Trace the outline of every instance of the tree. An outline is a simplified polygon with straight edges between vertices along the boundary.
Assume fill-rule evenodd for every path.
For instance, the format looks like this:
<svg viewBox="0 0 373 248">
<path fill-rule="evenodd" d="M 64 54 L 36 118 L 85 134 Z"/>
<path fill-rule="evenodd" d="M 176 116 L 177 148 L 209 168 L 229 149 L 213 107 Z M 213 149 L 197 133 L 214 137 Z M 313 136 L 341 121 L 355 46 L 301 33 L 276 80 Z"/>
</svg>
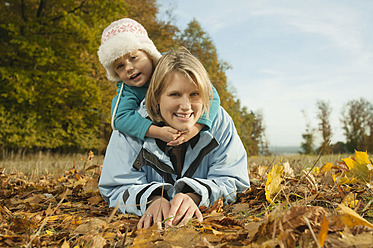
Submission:
<svg viewBox="0 0 373 248">
<path fill-rule="evenodd" d="M 157 7 L 155 0 L 147 0 L 145 5 L 134 1 L 106 0 L 102 1 L 68 0 L 64 1 L 50 0 L 16 0 L 12 1 L 1 1 L 0 9 L 2 14 L 0 18 L 0 53 L 1 57 L 0 68 L 0 81 L 1 85 L 0 98 L 0 148 L 15 149 L 29 149 L 34 150 L 49 149 L 63 151 L 73 151 L 91 149 L 102 150 L 106 145 L 111 131 L 110 124 L 110 112 L 111 100 L 115 94 L 115 83 L 109 82 L 106 78 L 105 71 L 98 60 L 97 53 L 102 31 L 113 21 L 128 16 L 140 16 L 146 12 L 146 24 L 155 28 L 167 26 L 160 35 L 169 37 L 173 35 L 170 31 L 172 27 L 156 22 Z"/>
<path fill-rule="evenodd" d="M 311 125 L 304 110 L 302 110 L 302 112 L 305 118 L 306 122 L 306 129 L 304 133 L 302 133 L 303 142 L 301 143 L 302 153 L 305 154 L 314 154 L 314 143 L 315 139 L 314 132 L 315 134 L 315 129 L 311 127 Z"/>
<path fill-rule="evenodd" d="M 354 150 L 358 150 L 372 152 L 373 150 L 373 106 L 370 102 L 363 98 L 358 99 L 360 100 L 352 100 L 348 102 L 344 106 L 341 113 L 342 118 L 341 119 L 342 125 L 346 139 L 346 146 L 349 152 L 354 152 Z"/>
<path fill-rule="evenodd" d="M 85 12 L 90 5 L 84 1 L 66 1 L 62 3 L 58 1 L 12 1 L 1 4 L 1 12 L 5 13 L 1 18 L 1 51 L 0 78 L 2 86 L 0 115 L 3 120 L 2 127 L 1 146 L 9 148 L 44 148 L 53 149 L 64 146 L 74 148 L 80 147 L 87 148 L 98 142 L 95 133 L 99 123 L 97 121 L 99 114 L 98 107 L 100 103 L 99 90 L 94 78 L 96 68 L 94 64 L 97 60 L 90 49 L 96 42 L 94 29 L 89 26 L 91 21 Z"/>
<path fill-rule="evenodd" d="M 317 117 L 319 121 L 318 125 L 318 129 L 321 133 L 322 137 L 322 143 L 318 150 L 321 151 L 322 149 L 323 153 L 327 154 L 331 153 L 331 149 L 330 142 L 332 136 L 332 132 L 330 123 L 330 119 L 331 109 L 330 104 L 326 101 L 318 100 L 317 103 L 317 107 L 318 111 L 317 113 Z"/>
<path fill-rule="evenodd" d="M 101 33 L 111 22 L 128 16 L 140 22 L 146 29 L 159 51 L 164 52 L 182 44 L 191 50 L 203 63 L 220 95 L 222 104 L 232 117 L 249 154 L 257 154 L 260 135 L 265 131 L 253 112 L 248 112 L 228 90 L 225 72 L 229 67 L 225 62 L 219 61 L 216 50 L 211 40 L 196 21 L 191 22 L 183 34 L 170 21 L 164 22 L 157 19 L 158 7 L 155 0 L 138 1 L 134 0 L 123 1 L 119 0 L 67 0 L 63 1 L 51 0 L 13 0 L 15 1 L 0 1 L 0 57 L 0 149 L 17 149 L 33 151 L 46 150 L 69 152 L 80 152 L 88 150 L 103 151 L 106 146 L 111 133 L 110 120 L 111 101 L 116 92 L 116 84 L 107 80 L 105 71 L 98 60 L 97 51 L 100 44 Z"/>
</svg>

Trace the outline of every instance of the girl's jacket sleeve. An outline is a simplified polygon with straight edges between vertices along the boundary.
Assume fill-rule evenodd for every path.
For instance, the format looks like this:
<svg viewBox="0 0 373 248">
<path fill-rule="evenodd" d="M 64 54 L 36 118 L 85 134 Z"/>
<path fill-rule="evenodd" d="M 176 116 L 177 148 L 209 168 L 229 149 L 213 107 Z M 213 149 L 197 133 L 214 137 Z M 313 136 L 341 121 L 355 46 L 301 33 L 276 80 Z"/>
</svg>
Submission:
<svg viewBox="0 0 373 248">
<path fill-rule="evenodd" d="M 202 130 L 208 130 L 211 128 L 213 120 L 215 119 L 220 107 L 220 98 L 217 91 L 214 86 L 212 86 L 213 92 L 213 96 L 211 105 L 209 110 L 208 117 L 205 112 L 198 120 L 197 123 L 205 125 L 205 128 Z"/>
<path fill-rule="evenodd" d="M 118 130 L 122 132 L 138 138 L 144 140 L 147 131 L 152 123 L 149 119 L 143 118 L 136 110 L 145 96 L 147 90 L 147 86 L 141 87 L 136 87 L 125 85 L 123 87 L 117 109 L 116 113 L 113 113 L 118 97 L 120 93 L 120 89 L 122 82 L 119 82 L 118 85 L 117 96 L 113 98 L 111 110 L 111 115 L 115 114 L 114 121 L 114 127 Z"/>
<path fill-rule="evenodd" d="M 218 143 L 218 146 L 206 156 L 207 161 L 202 161 L 202 164 L 208 164 L 208 169 L 207 176 L 199 175 L 196 173 L 193 178 L 184 177 L 179 179 L 176 183 L 175 188 L 175 193 L 182 192 L 182 191 L 186 184 L 202 197 L 200 204 L 208 207 L 221 197 L 224 196 L 224 203 L 227 204 L 235 200 L 237 194 L 243 192 L 250 187 L 247 165 L 247 156 L 243 145 L 238 135 L 232 119 L 221 106 L 210 131 L 211 133 Z"/>
</svg>

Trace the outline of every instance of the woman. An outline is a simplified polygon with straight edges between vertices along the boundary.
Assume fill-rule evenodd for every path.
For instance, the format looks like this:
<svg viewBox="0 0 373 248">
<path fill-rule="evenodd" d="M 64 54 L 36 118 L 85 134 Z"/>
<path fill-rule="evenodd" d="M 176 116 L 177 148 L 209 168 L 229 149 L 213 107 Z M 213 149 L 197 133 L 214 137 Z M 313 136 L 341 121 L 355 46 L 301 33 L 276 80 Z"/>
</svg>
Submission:
<svg viewBox="0 0 373 248">
<path fill-rule="evenodd" d="M 154 222 L 161 228 L 161 222 L 165 220 L 165 225 L 173 225 L 186 222 L 195 215 L 200 222 L 203 218 L 198 206 L 209 206 L 223 196 L 226 204 L 235 200 L 236 194 L 245 191 L 249 186 L 246 152 L 236 131 L 233 121 L 221 106 L 210 130 L 202 131 L 186 143 L 176 147 L 170 147 L 160 140 L 148 138 L 143 142 L 130 136 L 114 131 L 108 146 L 100 179 L 99 188 L 104 199 L 114 208 L 119 201 L 121 211 L 142 216 L 138 224 L 138 228 L 149 228 Z M 201 62 L 185 49 L 180 49 L 168 53 L 162 56 L 154 72 L 145 101 L 147 112 L 155 124 L 170 126 L 180 131 L 187 132 L 196 122 L 203 112 L 208 112 L 212 90 L 208 75 Z M 146 116 L 143 103 L 138 110 L 140 114 Z"/>
</svg>

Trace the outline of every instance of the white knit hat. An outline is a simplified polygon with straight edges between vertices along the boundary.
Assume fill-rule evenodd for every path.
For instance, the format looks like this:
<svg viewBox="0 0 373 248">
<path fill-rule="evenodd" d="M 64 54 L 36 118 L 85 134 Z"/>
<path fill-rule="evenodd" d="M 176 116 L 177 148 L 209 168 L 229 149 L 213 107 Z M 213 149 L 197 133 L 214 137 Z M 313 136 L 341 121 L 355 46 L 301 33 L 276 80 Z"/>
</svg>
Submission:
<svg viewBox="0 0 373 248">
<path fill-rule="evenodd" d="M 101 42 L 98 52 L 99 60 L 105 68 L 107 72 L 107 78 L 112 81 L 116 82 L 121 80 L 115 71 L 114 72 L 113 64 L 115 60 L 128 53 L 140 49 L 146 52 L 152 59 L 155 66 L 161 56 L 161 55 L 149 37 L 144 27 L 136 21 L 129 18 L 123 18 L 110 24 L 102 33 Z"/>
</svg>

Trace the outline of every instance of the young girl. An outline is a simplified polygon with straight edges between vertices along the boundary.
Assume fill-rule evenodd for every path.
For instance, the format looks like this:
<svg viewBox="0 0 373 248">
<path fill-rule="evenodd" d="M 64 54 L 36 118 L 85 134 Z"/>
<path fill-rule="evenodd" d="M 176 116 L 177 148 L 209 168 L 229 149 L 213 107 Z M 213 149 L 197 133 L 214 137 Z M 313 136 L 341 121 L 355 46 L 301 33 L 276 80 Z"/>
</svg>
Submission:
<svg viewBox="0 0 373 248">
<path fill-rule="evenodd" d="M 179 130 L 169 127 L 158 127 L 152 124 L 150 120 L 141 117 L 136 110 L 146 94 L 153 71 L 161 55 L 147 35 L 147 32 L 141 24 L 129 18 L 124 18 L 110 24 L 102 33 L 101 44 L 98 51 L 99 60 L 106 69 L 108 79 L 117 83 L 118 91 L 118 95 L 113 99 L 111 111 L 112 121 L 112 128 L 136 137 L 142 140 L 146 137 L 158 138 L 166 142 L 170 145 L 178 145 L 188 140 L 200 131 L 203 127 L 210 128 L 219 108 L 220 100 L 217 91 L 213 88 L 212 101 L 212 105 L 208 116 L 203 115 L 193 127 L 189 130 Z"/>
<path fill-rule="evenodd" d="M 147 228 L 154 224 L 161 228 L 163 220 L 168 225 L 175 225 L 179 223 L 184 223 L 194 216 L 200 221 L 204 220 L 198 206 L 209 206 L 223 196 L 225 204 L 235 201 L 237 193 L 243 192 L 250 186 L 247 167 L 247 158 L 245 150 L 231 118 L 220 106 L 215 119 L 212 123 L 210 130 L 200 132 L 188 141 L 176 147 L 171 147 L 159 139 L 146 138 L 144 142 L 117 131 L 113 131 L 106 153 L 99 183 L 99 189 L 104 199 L 114 208 L 118 203 L 120 211 L 124 213 L 131 213 L 142 216 L 138 224 L 138 228 Z M 209 99 L 212 89 L 208 75 L 200 61 L 186 50 L 171 51 L 162 56 L 156 68 L 148 89 L 145 102 L 147 112 L 155 125 L 169 127 L 179 130 L 186 130 L 193 127 L 202 114 L 209 111 L 210 103 Z M 142 102 L 138 112 L 146 116 Z"/>
</svg>

